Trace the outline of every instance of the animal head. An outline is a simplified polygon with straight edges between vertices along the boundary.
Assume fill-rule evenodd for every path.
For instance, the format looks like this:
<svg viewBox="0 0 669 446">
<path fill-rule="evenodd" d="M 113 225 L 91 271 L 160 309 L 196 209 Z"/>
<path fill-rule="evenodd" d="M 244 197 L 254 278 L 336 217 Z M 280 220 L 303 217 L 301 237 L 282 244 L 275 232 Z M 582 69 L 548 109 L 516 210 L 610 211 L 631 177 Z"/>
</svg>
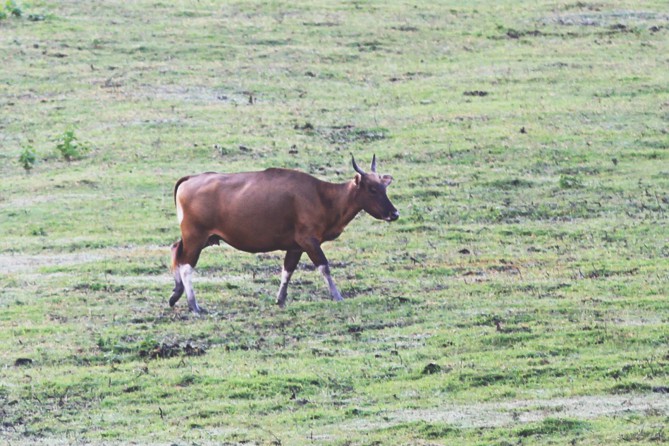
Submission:
<svg viewBox="0 0 669 446">
<path fill-rule="evenodd" d="M 352 155 L 352 165 L 357 174 L 354 179 L 357 190 L 357 200 L 362 209 L 375 218 L 388 221 L 396 221 L 399 217 L 399 212 L 392 204 L 387 196 L 386 190 L 393 180 L 392 176 L 388 175 L 381 175 L 376 172 L 377 165 L 375 154 L 371 164 L 371 172 L 367 173 L 360 168 Z"/>
</svg>

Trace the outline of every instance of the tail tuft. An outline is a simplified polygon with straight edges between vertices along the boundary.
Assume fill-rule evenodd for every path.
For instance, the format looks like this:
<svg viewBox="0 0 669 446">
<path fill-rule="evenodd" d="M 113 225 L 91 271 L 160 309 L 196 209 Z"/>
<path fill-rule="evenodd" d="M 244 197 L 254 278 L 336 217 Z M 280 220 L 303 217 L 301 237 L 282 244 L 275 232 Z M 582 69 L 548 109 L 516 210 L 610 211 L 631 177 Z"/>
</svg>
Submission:
<svg viewBox="0 0 669 446">
<path fill-rule="evenodd" d="M 176 271 L 177 266 L 177 259 L 182 256 L 183 248 L 183 243 L 181 239 L 173 244 L 172 243 L 171 250 L 171 270 L 172 272 Z"/>
</svg>

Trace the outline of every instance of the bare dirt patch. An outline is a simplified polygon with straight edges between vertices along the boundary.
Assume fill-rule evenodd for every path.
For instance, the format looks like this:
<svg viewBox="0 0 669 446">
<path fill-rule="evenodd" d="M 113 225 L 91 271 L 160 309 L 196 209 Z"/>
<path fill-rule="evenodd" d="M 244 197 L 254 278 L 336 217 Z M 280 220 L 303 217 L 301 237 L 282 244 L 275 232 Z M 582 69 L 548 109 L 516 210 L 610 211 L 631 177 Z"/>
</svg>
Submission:
<svg viewBox="0 0 669 446">
<path fill-rule="evenodd" d="M 208 104 L 226 102 L 237 104 L 249 104 L 251 92 L 247 92 L 231 91 L 203 86 L 183 86 L 161 85 L 142 85 L 138 90 L 128 94 L 137 99 L 144 100 L 148 98 L 162 100 L 203 103 Z"/>
<path fill-rule="evenodd" d="M 545 400 L 524 400 L 494 403 L 485 403 L 468 405 L 462 404 L 447 404 L 439 408 L 402 410 L 382 413 L 383 421 L 367 419 L 353 421 L 346 426 L 345 430 L 372 430 L 388 428 L 401 423 L 421 421 L 431 423 L 443 423 L 462 428 L 494 428 L 541 421 L 548 418 L 590 419 L 651 411 L 655 413 L 669 414 L 669 398 L 659 392 L 651 394 L 642 394 L 583 396 Z M 342 429 L 343 425 L 338 425 L 337 429 Z"/>
<path fill-rule="evenodd" d="M 32 272 L 41 267 L 58 265 L 65 266 L 80 264 L 99 260 L 103 258 L 101 255 L 83 252 L 78 253 L 64 254 L 47 254 L 35 255 L 13 254 L 0 254 L 0 271 L 7 273 Z"/>
<path fill-rule="evenodd" d="M 558 14 L 552 17 L 544 19 L 545 24 L 555 23 L 566 26 L 578 26 L 601 27 L 608 28 L 612 31 L 622 32 L 627 31 L 629 27 L 640 26 L 646 26 L 665 23 L 669 18 L 669 15 L 656 12 L 644 11 L 623 10 L 611 11 L 602 11 L 589 9 L 581 12 L 571 12 L 562 14 Z"/>
<path fill-rule="evenodd" d="M 652 410 L 669 413 L 669 399 L 661 395 L 642 395 L 588 396 L 565 398 L 559 398 L 548 400 L 527 400 L 497 403 L 486 403 L 474 405 L 452 405 L 441 408 L 433 409 L 399 411 L 390 414 L 389 418 L 398 422 L 414 421 L 443 422 L 466 428 L 491 427 L 497 427 L 520 423 L 526 423 L 540 421 L 549 417 L 560 417 L 582 419 L 586 419 Z"/>
<path fill-rule="evenodd" d="M 140 247 L 119 247 L 85 250 L 81 250 L 69 253 L 53 252 L 37 254 L 9 253 L 0 253 L 0 271 L 6 274 L 13 274 L 17 273 L 28 274 L 34 274 L 39 272 L 39 268 L 48 267 L 66 267 L 109 260 L 126 260 L 130 256 L 144 256 L 154 254 L 161 254 L 167 256 L 167 251 L 165 247 L 155 246 L 142 246 Z M 70 239 L 71 242 L 76 239 Z"/>
</svg>

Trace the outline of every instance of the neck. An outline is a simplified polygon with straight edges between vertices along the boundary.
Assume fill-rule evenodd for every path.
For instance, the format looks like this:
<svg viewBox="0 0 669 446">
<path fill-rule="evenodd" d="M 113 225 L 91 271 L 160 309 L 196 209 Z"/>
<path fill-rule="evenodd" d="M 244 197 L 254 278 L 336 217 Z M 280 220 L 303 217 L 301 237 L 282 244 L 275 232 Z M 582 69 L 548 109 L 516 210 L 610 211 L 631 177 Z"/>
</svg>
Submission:
<svg viewBox="0 0 669 446">
<path fill-rule="evenodd" d="M 353 180 L 348 182 L 338 185 L 341 191 L 342 202 L 344 211 L 342 213 L 342 221 L 344 226 L 348 224 L 362 209 L 362 207 L 358 205 L 356 198 L 357 188 Z"/>
<path fill-rule="evenodd" d="M 329 204 L 329 232 L 336 238 L 350 222 L 362 209 L 356 202 L 356 186 L 353 180 L 348 182 L 339 184 L 327 183 L 327 187 L 323 188 L 322 195 L 325 202 Z"/>
</svg>

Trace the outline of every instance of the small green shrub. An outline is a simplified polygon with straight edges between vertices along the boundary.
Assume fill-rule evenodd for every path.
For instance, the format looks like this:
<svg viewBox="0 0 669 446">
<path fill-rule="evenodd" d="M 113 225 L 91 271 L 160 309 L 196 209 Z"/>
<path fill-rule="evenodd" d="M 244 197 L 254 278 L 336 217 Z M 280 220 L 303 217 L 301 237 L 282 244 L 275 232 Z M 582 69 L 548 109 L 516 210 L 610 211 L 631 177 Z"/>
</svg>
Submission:
<svg viewBox="0 0 669 446">
<path fill-rule="evenodd" d="M 61 136 L 58 141 L 56 148 L 63 158 L 68 162 L 74 160 L 81 159 L 86 153 L 90 151 L 89 147 L 81 142 L 76 136 L 73 129 L 67 129 Z"/>
<path fill-rule="evenodd" d="M 32 147 L 26 146 L 22 151 L 18 159 L 25 171 L 28 172 L 33 168 L 37 160 L 36 155 Z"/>
<path fill-rule="evenodd" d="M 8 18 L 10 15 L 16 17 L 21 17 L 23 13 L 22 10 L 15 0 L 6 0 L 2 6 L 0 6 L 0 20 Z"/>
</svg>

